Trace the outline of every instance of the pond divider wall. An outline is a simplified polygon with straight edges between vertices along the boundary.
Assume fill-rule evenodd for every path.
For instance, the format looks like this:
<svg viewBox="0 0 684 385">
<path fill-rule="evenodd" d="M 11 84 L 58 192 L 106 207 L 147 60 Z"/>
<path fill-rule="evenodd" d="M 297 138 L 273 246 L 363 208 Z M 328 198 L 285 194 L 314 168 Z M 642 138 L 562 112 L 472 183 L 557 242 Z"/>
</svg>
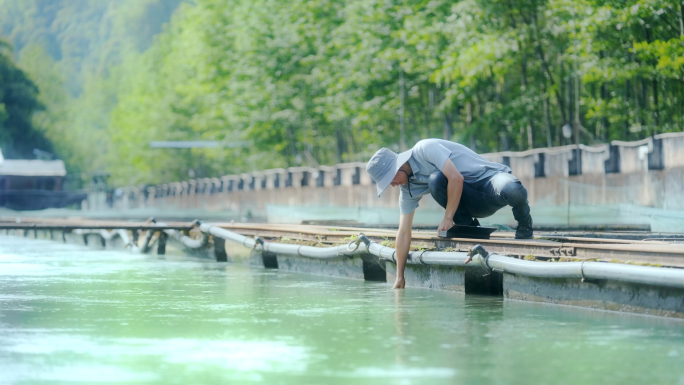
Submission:
<svg viewBox="0 0 684 385">
<path fill-rule="evenodd" d="M 527 261 L 486 252 L 480 245 L 467 252 L 418 251 L 410 253 L 405 272 L 406 288 L 424 288 L 474 294 L 502 295 L 506 299 L 569 305 L 590 308 L 680 318 L 684 318 L 684 269 L 637 266 L 596 262 L 543 262 Z M 347 245 L 328 247 L 319 247 L 263 241 L 259 237 L 251 238 L 206 223 L 198 224 L 203 234 L 201 239 L 194 239 L 175 230 L 149 231 L 135 243 L 125 230 L 111 232 L 104 230 L 3 230 L 7 234 L 79 244 L 98 249 L 128 249 L 136 252 L 155 251 L 159 254 L 176 253 L 215 260 L 314 275 L 393 283 L 396 275 L 393 248 L 383 246 L 361 235 Z"/>
<path fill-rule="evenodd" d="M 573 225 L 632 225 L 645 226 L 653 231 L 684 232 L 684 225 L 679 210 L 684 211 L 684 132 L 659 134 L 639 141 L 627 142 L 615 141 L 594 146 L 572 145 L 549 148 L 538 148 L 521 152 L 505 152 L 482 154 L 488 160 L 508 165 L 526 188 L 536 224 L 558 227 Z M 222 216 L 267 218 L 274 223 L 311 221 L 344 220 L 357 223 L 396 223 L 399 189 L 387 189 L 379 200 L 374 185 L 362 162 L 312 168 L 304 167 L 265 170 L 215 178 L 204 178 L 153 185 L 121 186 L 111 191 L 91 191 L 82 207 L 87 210 L 173 210 L 181 215 L 188 210 L 206 210 L 207 214 L 221 212 Z M 432 224 L 436 218 L 433 213 L 443 213 L 443 209 L 428 195 L 421 199 L 421 208 L 414 219 L 414 223 Z M 499 214 L 495 222 L 515 226 L 513 216 Z"/>
<path fill-rule="evenodd" d="M 587 280 L 583 282 L 577 279 L 561 278 L 541 278 L 510 274 L 504 274 L 504 295 L 506 299 L 559 304 L 606 310 L 646 314 L 680 318 L 684 318 L 684 289 L 606 280 Z"/>
</svg>

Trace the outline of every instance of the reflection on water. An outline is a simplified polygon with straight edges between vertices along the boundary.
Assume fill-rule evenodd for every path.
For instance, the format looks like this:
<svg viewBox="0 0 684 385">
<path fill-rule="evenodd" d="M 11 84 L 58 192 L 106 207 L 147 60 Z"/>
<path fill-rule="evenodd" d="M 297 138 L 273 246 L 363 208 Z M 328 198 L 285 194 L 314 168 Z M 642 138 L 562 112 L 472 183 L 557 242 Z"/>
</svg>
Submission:
<svg viewBox="0 0 684 385">
<path fill-rule="evenodd" d="M 0 236 L 0 383 L 95 382 L 194 383 L 248 382 L 313 384 L 328 383 L 578 383 L 684 383 L 684 325 L 682 321 L 548 305 L 504 301 L 499 298 L 470 296 L 454 293 L 413 289 L 394 291 L 384 284 L 309 276 L 173 257 L 142 256 L 124 252 L 94 251 L 78 246 Z"/>
</svg>

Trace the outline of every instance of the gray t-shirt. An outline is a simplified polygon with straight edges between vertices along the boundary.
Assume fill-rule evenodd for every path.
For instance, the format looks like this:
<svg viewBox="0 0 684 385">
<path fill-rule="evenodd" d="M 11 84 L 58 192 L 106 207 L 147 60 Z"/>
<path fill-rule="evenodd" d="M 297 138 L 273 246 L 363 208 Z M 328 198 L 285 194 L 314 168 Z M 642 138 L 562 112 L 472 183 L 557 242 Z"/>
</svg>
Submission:
<svg viewBox="0 0 684 385">
<path fill-rule="evenodd" d="M 475 183 L 501 172 L 511 173 L 511 169 L 505 165 L 489 161 L 463 145 L 450 141 L 438 139 L 427 139 L 419 141 L 414 147 L 409 162 L 414 175 L 410 178 L 411 196 L 406 185 L 400 186 L 399 204 L 401 214 L 411 214 L 419 205 L 420 198 L 429 193 L 428 182 L 430 175 L 436 171 L 441 171 L 447 159 L 451 159 L 455 166 L 463 176 L 465 183 Z"/>
</svg>

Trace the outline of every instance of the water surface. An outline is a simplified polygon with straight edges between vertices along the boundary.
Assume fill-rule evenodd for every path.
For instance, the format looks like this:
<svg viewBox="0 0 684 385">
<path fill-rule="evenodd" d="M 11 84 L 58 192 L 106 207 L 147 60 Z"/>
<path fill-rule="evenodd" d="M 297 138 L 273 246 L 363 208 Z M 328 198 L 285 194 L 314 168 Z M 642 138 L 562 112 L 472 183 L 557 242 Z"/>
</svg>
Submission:
<svg viewBox="0 0 684 385">
<path fill-rule="evenodd" d="M 215 383 L 320 384 L 350 383 L 429 384 L 452 383 L 659 383 L 684 384 L 684 321 L 521 302 L 418 289 L 394 291 L 384 284 L 279 272 L 180 257 L 132 254 L 118 251 L 100 251 L 55 242 L 0 236 L 0 383 L 157 383 L 162 384 Z"/>
</svg>

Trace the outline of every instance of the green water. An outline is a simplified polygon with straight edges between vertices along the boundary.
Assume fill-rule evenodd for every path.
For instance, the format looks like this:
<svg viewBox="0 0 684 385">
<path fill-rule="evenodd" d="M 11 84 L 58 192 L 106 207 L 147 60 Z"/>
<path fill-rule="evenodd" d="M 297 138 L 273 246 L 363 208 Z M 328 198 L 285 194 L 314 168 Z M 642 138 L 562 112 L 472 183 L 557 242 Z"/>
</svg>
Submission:
<svg viewBox="0 0 684 385">
<path fill-rule="evenodd" d="M 172 383 L 183 384 L 228 383 L 307 384 L 366 383 L 370 384 L 511 383 L 649 383 L 684 384 L 684 321 L 556 306 L 503 301 L 495 298 L 465 296 L 454 293 L 413 289 L 394 291 L 384 284 L 301 275 L 177 257 L 144 256 L 115 251 L 96 251 L 73 245 L 0 236 L 0 383 Z"/>
</svg>

